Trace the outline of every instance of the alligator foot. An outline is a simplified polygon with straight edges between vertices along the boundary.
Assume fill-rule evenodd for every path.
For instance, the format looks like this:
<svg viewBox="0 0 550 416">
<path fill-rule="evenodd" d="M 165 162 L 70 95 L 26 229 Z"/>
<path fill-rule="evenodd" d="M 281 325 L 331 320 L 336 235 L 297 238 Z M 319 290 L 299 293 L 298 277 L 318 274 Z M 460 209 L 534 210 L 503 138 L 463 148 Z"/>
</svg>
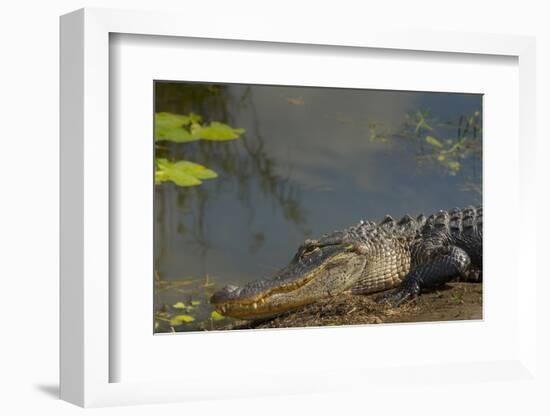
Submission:
<svg viewBox="0 0 550 416">
<path fill-rule="evenodd" d="M 417 297 L 420 292 L 420 288 L 416 285 L 411 285 L 410 287 L 406 286 L 400 287 L 382 295 L 375 298 L 375 302 L 382 304 L 388 304 L 393 307 L 399 306 L 405 302 L 410 301 Z"/>
<path fill-rule="evenodd" d="M 413 298 L 420 294 L 421 291 L 432 290 L 448 282 L 458 275 L 464 275 L 470 264 L 470 259 L 465 251 L 457 247 L 451 247 L 444 251 L 442 255 L 436 257 L 430 262 L 422 265 L 412 270 L 407 274 L 398 288 L 375 299 L 379 303 L 388 303 L 394 306 L 398 306 L 404 302 Z"/>
</svg>

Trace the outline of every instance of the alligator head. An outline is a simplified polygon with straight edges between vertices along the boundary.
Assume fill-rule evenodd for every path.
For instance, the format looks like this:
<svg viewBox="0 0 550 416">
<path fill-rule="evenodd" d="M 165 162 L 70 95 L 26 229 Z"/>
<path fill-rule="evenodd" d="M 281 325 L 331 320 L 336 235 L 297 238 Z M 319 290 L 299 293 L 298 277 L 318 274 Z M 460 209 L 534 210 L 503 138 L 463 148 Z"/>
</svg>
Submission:
<svg viewBox="0 0 550 416">
<path fill-rule="evenodd" d="M 349 289 L 361 274 L 366 264 L 366 257 L 363 247 L 355 241 L 348 239 L 349 235 L 343 231 L 325 236 L 319 240 L 307 240 L 302 244 L 289 264 L 269 278 L 252 282 L 241 287 L 233 286 L 227 286 L 214 293 L 210 301 L 219 312 L 226 316 L 244 319 L 255 319 L 272 317 L 293 309 L 316 302 L 320 299 L 335 295 Z"/>
</svg>

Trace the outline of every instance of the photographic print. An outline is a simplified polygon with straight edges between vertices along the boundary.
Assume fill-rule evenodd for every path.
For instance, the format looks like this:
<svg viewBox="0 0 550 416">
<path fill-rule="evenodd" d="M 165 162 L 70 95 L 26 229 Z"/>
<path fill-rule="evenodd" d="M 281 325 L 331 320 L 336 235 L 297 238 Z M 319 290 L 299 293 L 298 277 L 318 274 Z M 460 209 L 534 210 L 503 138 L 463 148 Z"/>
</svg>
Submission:
<svg viewBox="0 0 550 416">
<path fill-rule="evenodd" d="M 166 81 L 154 81 L 154 152 L 155 156 L 154 223 L 154 333 L 328 326 L 482 319 L 482 95 L 452 92 L 430 92 Z"/>
</svg>

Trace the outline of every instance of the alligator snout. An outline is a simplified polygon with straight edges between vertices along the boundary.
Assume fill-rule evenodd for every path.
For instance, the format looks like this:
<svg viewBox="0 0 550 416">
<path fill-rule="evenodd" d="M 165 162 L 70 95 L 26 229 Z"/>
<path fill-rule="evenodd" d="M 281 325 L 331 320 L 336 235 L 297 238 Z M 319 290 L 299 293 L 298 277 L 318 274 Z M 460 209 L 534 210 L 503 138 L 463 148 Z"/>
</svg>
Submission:
<svg viewBox="0 0 550 416">
<path fill-rule="evenodd" d="M 220 304 L 232 300 L 239 298 L 243 292 L 243 288 L 235 285 L 227 285 L 214 293 L 210 299 L 210 303 L 215 304 Z"/>
</svg>

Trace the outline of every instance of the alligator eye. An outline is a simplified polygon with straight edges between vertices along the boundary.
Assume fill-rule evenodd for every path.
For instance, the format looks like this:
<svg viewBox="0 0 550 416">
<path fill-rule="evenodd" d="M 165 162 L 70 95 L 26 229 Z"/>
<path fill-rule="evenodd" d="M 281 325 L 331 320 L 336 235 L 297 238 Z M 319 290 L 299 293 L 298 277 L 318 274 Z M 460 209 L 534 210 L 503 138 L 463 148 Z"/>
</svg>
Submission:
<svg viewBox="0 0 550 416">
<path fill-rule="evenodd" d="M 318 247 L 309 247 L 301 254 L 304 256 L 309 256 L 319 251 L 321 249 Z"/>
</svg>

